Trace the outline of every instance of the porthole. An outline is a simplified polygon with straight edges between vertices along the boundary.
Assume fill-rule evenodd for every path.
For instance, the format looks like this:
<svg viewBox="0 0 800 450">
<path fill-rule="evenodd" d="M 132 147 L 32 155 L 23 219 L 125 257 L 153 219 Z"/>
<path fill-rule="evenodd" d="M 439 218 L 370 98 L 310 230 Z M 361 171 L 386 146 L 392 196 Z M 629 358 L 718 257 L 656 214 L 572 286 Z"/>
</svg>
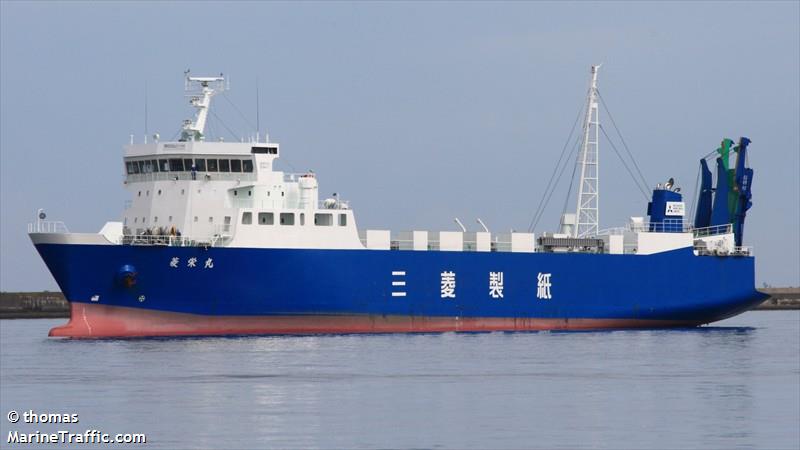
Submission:
<svg viewBox="0 0 800 450">
<path fill-rule="evenodd" d="M 198 222 L 198 216 L 194 216 L 194 222 Z"/>
<path fill-rule="evenodd" d="M 160 189 L 157 191 L 159 196 L 160 194 L 161 196 L 162 192 Z"/>
</svg>

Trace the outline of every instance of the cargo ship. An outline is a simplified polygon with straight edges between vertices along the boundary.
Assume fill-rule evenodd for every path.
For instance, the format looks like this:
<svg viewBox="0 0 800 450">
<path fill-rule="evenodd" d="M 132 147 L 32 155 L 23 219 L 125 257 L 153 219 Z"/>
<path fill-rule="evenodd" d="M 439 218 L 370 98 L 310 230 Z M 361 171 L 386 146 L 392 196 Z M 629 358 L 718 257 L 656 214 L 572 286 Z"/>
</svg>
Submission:
<svg viewBox="0 0 800 450">
<path fill-rule="evenodd" d="M 480 231 L 468 231 L 458 219 L 456 231 L 423 231 L 359 230 L 352 205 L 335 194 L 320 200 L 317 173 L 285 173 L 273 168 L 282 146 L 259 136 L 237 142 L 206 139 L 205 130 L 212 98 L 228 88 L 223 77 L 185 77 L 185 90 L 195 116 L 185 121 L 174 140 L 162 141 L 158 135 L 124 147 L 124 185 L 131 197 L 119 221 L 108 222 L 97 233 L 70 233 L 63 222 L 49 221 L 42 209 L 28 228 L 30 239 L 72 307 L 70 321 L 49 331 L 55 337 L 98 338 L 193 335 L 454 332 L 617 329 L 624 328 L 692 327 L 724 319 L 750 309 L 765 298 L 755 290 L 753 249 L 742 245 L 745 215 L 751 204 L 752 169 L 747 166 L 748 139 L 724 140 L 720 148 L 701 159 L 694 216 L 692 220 L 674 180 L 655 186 L 647 204 L 647 217 L 631 217 L 622 227 L 599 230 L 599 122 L 597 78 L 599 66 L 592 66 L 575 161 L 578 197 L 574 209 L 562 214 L 558 231 L 493 233 L 479 219 Z"/>
</svg>

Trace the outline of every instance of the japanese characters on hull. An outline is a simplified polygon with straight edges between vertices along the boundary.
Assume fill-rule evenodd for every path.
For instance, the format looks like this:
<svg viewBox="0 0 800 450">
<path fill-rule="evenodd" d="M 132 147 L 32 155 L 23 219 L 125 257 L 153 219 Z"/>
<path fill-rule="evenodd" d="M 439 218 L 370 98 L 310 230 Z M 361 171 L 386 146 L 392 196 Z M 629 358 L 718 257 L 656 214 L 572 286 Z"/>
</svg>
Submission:
<svg viewBox="0 0 800 450">
<path fill-rule="evenodd" d="M 187 259 L 185 267 L 189 268 L 193 268 L 197 267 L 198 261 L 198 257 L 191 257 Z M 180 265 L 180 257 L 172 257 L 169 263 L 169 267 L 174 268 L 178 268 Z M 209 257 L 205 260 L 203 268 L 206 269 L 212 269 L 214 266 L 213 259 Z"/>
<path fill-rule="evenodd" d="M 440 299 L 455 299 L 457 294 L 457 283 L 456 272 L 452 270 L 445 270 L 440 273 Z M 488 274 L 488 296 L 493 299 L 504 299 L 505 275 L 503 271 L 490 271 Z M 543 273 L 539 272 L 536 277 L 537 283 L 537 291 L 536 298 L 547 300 L 552 299 L 551 286 L 551 273 Z M 407 295 L 406 288 L 407 285 L 405 279 L 406 271 L 392 271 L 392 297 L 404 297 Z"/>
</svg>

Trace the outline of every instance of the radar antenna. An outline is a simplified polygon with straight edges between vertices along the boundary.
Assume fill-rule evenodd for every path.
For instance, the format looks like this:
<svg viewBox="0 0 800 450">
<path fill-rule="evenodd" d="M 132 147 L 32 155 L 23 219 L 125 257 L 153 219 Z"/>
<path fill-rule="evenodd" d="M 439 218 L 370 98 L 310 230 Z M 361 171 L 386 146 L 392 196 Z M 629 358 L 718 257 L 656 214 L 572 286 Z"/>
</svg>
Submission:
<svg viewBox="0 0 800 450">
<path fill-rule="evenodd" d="M 580 165 L 580 181 L 578 194 L 576 215 L 577 221 L 574 231 L 574 237 L 583 238 L 597 235 L 599 219 L 599 126 L 597 80 L 597 76 L 600 65 L 592 65 L 591 70 L 591 80 L 588 94 L 585 119 L 583 125 L 583 140 L 577 163 Z"/>
<path fill-rule="evenodd" d="M 190 141 L 194 140 L 201 141 L 205 140 L 204 131 L 207 120 L 211 97 L 226 90 L 225 80 L 222 74 L 217 77 L 193 77 L 189 76 L 190 70 L 185 71 L 185 87 L 186 95 L 190 100 L 190 104 L 196 109 L 196 113 L 194 121 L 189 119 L 184 120 L 181 137 L 180 141 Z"/>
</svg>

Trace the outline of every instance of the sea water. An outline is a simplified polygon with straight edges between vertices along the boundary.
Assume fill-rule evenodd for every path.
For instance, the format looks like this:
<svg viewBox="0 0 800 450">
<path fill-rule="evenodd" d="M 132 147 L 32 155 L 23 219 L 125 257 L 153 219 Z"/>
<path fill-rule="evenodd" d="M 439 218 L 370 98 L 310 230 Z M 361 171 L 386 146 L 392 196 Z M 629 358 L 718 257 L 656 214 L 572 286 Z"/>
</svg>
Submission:
<svg viewBox="0 0 800 450">
<path fill-rule="evenodd" d="M 148 442 L 131 448 L 727 448 L 800 448 L 800 311 L 796 311 L 749 312 L 710 326 L 688 329 L 585 332 L 472 333 L 97 340 L 47 339 L 48 329 L 66 320 L 0 320 L 0 415 L 3 448 L 35 448 L 7 442 L 10 433 L 85 433 L 92 429 L 109 435 L 143 433 Z M 36 414 L 77 414 L 79 423 L 26 423 L 24 416 L 13 424 L 7 415 L 11 412 Z"/>
</svg>

